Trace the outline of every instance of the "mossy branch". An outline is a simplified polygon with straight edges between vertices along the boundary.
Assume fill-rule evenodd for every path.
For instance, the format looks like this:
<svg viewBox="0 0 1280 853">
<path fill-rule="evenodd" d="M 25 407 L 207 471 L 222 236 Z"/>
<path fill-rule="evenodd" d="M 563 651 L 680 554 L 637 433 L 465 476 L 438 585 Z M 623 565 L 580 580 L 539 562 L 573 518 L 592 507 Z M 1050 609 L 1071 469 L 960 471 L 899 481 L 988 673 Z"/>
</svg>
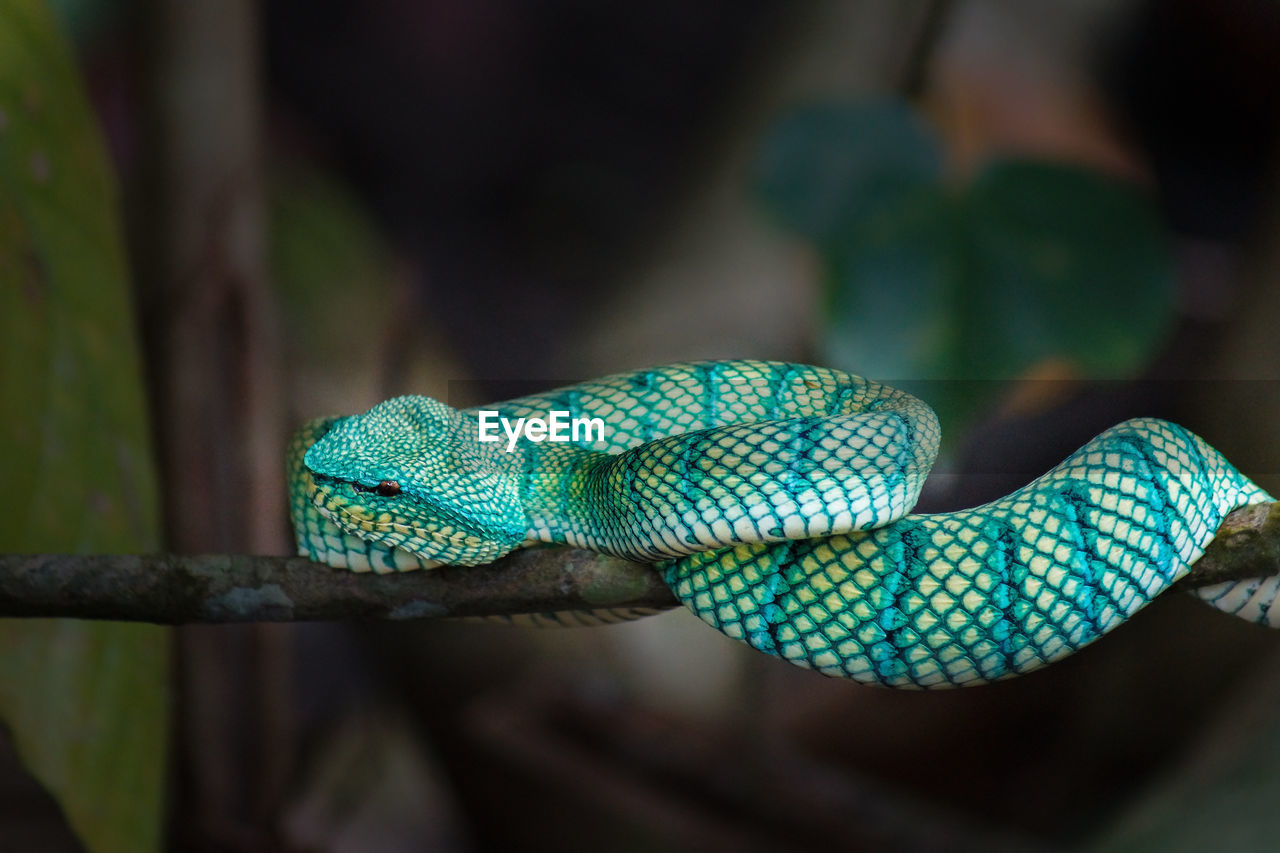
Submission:
<svg viewBox="0 0 1280 853">
<path fill-rule="evenodd" d="M 231 555 L 0 555 L 0 617 L 63 617 L 151 622 L 165 624 L 273 621 L 385 619 L 506 615 L 579 609 L 669 607 L 677 603 L 651 567 L 568 547 L 522 549 L 492 564 L 479 567 L 451 567 L 389 575 L 360 574 L 333 569 L 299 558 Z M 1209 548 L 1178 586 L 1189 589 L 1231 579 L 1263 576 L 1280 571 L 1280 504 L 1270 503 L 1238 509 L 1225 519 Z"/>
<path fill-rule="evenodd" d="M 550 547 L 520 550 L 494 563 L 479 567 L 449 567 L 387 575 L 361 574 L 332 568 L 297 557 L 230 555 L 0 555 L 0 617 L 66 617 L 153 622 L 165 624 L 480 616 L 615 607 L 671 607 L 677 602 L 649 566 L 575 549 Z"/>
</svg>

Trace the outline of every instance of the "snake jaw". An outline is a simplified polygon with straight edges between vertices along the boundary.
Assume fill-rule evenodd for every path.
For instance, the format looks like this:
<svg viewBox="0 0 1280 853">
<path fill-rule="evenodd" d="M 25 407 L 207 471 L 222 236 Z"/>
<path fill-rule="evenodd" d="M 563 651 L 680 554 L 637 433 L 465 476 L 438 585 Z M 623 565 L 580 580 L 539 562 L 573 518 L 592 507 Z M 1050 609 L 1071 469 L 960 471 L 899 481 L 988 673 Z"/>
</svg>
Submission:
<svg viewBox="0 0 1280 853">
<path fill-rule="evenodd" d="M 343 531 L 386 547 L 405 550 L 420 558 L 456 565 L 474 565 L 491 562 L 519 546 L 525 535 L 524 529 L 507 532 L 479 526 L 463 515 L 415 497 L 378 498 L 352 488 L 352 483 L 314 474 L 311 501 L 320 513 Z"/>
</svg>

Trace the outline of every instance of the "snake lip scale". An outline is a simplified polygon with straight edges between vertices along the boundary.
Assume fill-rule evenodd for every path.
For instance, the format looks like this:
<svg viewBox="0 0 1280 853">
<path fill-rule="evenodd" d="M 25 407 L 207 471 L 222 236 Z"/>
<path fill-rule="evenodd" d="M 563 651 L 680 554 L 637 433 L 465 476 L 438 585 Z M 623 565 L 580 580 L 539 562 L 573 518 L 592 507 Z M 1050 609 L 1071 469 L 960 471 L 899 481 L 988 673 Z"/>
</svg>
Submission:
<svg viewBox="0 0 1280 853">
<path fill-rule="evenodd" d="M 1098 435 L 1049 472 L 1002 499 L 952 513 L 910 514 L 936 453 L 940 432 L 936 416 L 924 402 L 891 387 L 836 370 L 782 362 L 722 361 L 675 364 L 621 374 L 482 407 L 514 422 L 556 412 L 602 420 L 606 431 L 576 442 L 517 441 L 513 450 L 479 440 L 478 413 L 419 396 L 394 397 L 359 415 L 312 421 L 297 432 L 288 453 L 292 516 L 300 554 L 340 569 L 385 572 L 490 562 L 516 548 L 540 542 L 562 543 L 652 563 L 677 598 L 711 626 L 760 650 L 832 676 L 899 688 L 983 684 L 1051 664 L 1113 629 L 1185 574 L 1231 509 L 1272 499 L 1204 440 L 1174 423 L 1148 418 L 1131 419 Z M 1193 592 L 1213 606 L 1254 622 L 1270 625 L 1280 577 L 1218 583 Z M 582 624 L 644 615 L 628 611 L 528 615 L 534 624 Z"/>
</svg>

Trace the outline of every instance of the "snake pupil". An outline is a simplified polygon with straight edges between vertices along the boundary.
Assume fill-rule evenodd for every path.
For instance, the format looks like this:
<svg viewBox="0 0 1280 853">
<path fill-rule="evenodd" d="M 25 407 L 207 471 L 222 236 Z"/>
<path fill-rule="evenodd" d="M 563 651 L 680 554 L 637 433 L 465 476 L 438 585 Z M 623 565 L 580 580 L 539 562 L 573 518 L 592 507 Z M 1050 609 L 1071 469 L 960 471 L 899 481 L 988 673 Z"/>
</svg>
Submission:
<svg viewBox="0 0 1280 853">
<path fill-rule="evenodd" d="M 378 495 L 384 497 L 393 497 L 400 494 L 401 488 L 399 482 L 388 480 L 384 480 L 379 482 L 375 490 Z"/>
</svg>

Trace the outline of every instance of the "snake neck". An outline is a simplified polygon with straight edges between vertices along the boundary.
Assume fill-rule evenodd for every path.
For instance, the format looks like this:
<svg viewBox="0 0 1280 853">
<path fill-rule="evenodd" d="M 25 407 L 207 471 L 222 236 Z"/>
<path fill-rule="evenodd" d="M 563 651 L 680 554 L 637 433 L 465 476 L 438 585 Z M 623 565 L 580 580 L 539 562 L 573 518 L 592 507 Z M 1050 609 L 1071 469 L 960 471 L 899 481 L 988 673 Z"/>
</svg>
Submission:
<svg viewBox="0 0 1280 853">
<path fill-rule="evenodd" d="M 600 522 L 612 518 L 619 509 L 608 485 L 612 456 L 575 445 L 544 445 L 525 450 L 516 464 L 509 468 L 509 475 L 515 478 L 528 525 L 527 541 L 560 544 L 618 554 L 610 545 L 609 537 Z"/>
<path fill-rule="evenodd" d="M 518 491 L 527 515 L 530 541 L 570 544 L 644 562 L 740 545 L 819 537 L 881 526 L 905 515 L 913 505 L 925 473 L 912 451 L 914 423 L 899 412 L 885 411 L 846 417 L 807 417 L 775 422 L 753 423 L 673 435 L 612 455 L 577 446 L 547 447 L 526 451 Z M 853 460 L 849 442 L 856 432 L 874 438 L 883 452 Z"/>
</svg>

